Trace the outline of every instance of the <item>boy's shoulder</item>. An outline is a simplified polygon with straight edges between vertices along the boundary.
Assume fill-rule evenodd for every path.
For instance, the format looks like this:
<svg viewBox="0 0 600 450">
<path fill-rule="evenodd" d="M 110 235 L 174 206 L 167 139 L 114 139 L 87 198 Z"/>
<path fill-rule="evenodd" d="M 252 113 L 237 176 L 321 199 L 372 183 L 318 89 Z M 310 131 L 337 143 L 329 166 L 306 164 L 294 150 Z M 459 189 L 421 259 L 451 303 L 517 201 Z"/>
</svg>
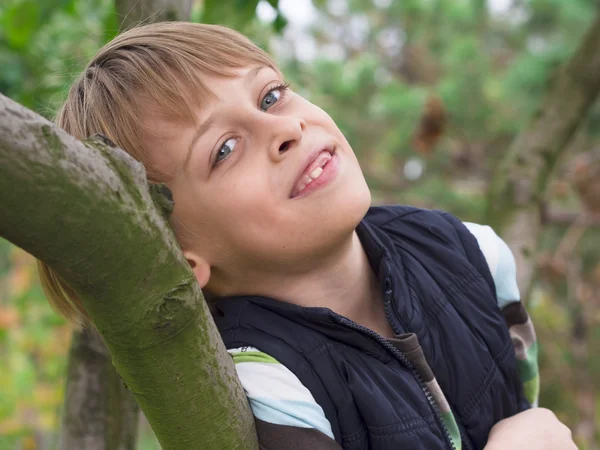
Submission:
<svg viewBox="0 0 600 450">
<path fill-rule="evenodd" d="M 385 205 L 371 207 L 362 222 L 362 228 L 370 231 L 371 236 L 379 236 L 381 243 L 387 242 L 386 247 L 392 246 L 398 250 L 410 248 L 412 254 L 416 249 L 427 254 L 435 254 L 436 260 L 440 261 L 460 255 L 465 257 L 489 278 L 486 262 L 477 238 L 465 224 L 453 214 L 439 210 L 432 210 L 403 205 Z"/>
</svg>

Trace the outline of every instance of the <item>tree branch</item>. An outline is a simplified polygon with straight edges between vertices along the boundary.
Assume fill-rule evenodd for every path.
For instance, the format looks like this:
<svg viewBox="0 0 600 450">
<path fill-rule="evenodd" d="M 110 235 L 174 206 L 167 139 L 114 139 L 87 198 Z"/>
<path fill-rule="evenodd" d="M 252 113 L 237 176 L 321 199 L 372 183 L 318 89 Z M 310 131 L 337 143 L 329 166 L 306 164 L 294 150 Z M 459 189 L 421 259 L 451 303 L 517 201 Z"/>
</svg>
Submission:
<svg viewBox="0 0 600 450">
<path fill-rule="evenodd" d="M 252 415 L 231 359 L 226 351 L 193 275 L 185 260 L 170 228 L 155 205 L 149 192 L 143 167 L 124 152 L 98 140 L 81 142 L 54 126 L 46 120 L 0 94 L 0 235 L 45 262 L 77 292 L 111 353 L 114 365 L 140 405 L 165 450 L 214 449 L 253 449 L 257 447 Z"/>
<path fill-rule="evenodd" d="M 513 143 L 490 185 L 488 196 L 487 223 L 495 227 L 513 249 L 518 269 L 518 283 L 524 298 L 528 297 L 534 265 L 530 259 L 535 251 L 540 230 L 539 206 L 556 163 L 563 153 L 600 92 L 600 58 L 600 15 L 597 15 L 579 47 L 569 61 L 562 65 L 552 79 L 546 96 L 530 124 Z"/>
</svg>

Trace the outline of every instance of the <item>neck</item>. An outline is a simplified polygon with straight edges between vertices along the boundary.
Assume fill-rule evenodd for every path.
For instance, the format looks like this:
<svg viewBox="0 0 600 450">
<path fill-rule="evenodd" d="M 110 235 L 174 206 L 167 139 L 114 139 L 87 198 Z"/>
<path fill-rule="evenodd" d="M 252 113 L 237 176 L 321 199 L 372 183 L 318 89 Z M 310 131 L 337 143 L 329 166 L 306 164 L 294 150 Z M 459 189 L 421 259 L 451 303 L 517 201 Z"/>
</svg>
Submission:
<svg viewBox="0 0 600 450">
<path fill-rule="evenodd" d="M 258 292 L 252 292 L 305 307 L 326 307 L 337 313 L 373 330 L 386 337 L 391 337 L 393 333 L 385 315 L 380 282 L 370 266 L 367 256 L 355 231 L 349 239 L 334 252 L 307 271 L 291 274 L 276 273 L 256 278 L 261 280 L 260 287 L 253 283 Z"/>
</svg>

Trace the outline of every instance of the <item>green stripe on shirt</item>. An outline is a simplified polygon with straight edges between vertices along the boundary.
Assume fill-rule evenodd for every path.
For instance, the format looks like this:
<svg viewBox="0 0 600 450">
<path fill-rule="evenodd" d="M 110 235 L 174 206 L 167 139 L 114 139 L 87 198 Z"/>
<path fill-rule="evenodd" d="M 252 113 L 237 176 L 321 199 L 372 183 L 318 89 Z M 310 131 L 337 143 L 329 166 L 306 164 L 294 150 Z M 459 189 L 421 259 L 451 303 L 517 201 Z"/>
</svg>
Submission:
<svg viewBox="0 0 600 450">
<path fill-rule="evenodd" d="M 452 441 L 456 450 L 461 450 L 462 442 L 460 434 L 457 423 L 454 416 L 451 411 L 440 414 L 444 423 L 449 432 Z"/>
<path fill-rule="evenodd" d="M 539 397 L 540 387 L 540 381 L 538 365 L 538 346 L 537 341 L 532 344 L 532 346 L 526 350 L 526 359 L 524 360 L 517 359 L 517 369 L 520 377 L 523 382 L 525 396 L 531 405 L 537 405 Z"/>
<path fill-rule="evenodd" d="M 263 363 L 280 364 L 276 359 L 265 353 L 256 351 L 242 351 L 244 352 L 234 353 L 232 355 L 235 364 L 241 363 L 254 362 Z"/>
<path fill-rule="evenodd" d="M 522 360 L 517 358 L 517 367 L 520 377 L 523 382 L 527 382 L 533 379 L 539 375 L 538 370 L 538 346 L 537 341 L 534 341 L 530 348 L 526 349 L 526 359 Z"/>
</svg>

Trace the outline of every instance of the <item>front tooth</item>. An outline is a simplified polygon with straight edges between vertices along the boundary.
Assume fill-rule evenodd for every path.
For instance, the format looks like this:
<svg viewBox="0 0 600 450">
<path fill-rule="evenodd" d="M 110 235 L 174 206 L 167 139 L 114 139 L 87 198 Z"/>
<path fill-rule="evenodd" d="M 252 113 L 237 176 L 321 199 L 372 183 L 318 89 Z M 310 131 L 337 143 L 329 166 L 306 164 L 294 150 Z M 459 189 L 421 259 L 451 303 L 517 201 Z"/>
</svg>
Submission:
<svg viewBox="0 0 600 450">
<path fill-rule="evenodd" d="M 314 169 L 310 174 L 311 179 L 315 179 L 321 175 L 323 171 L 324 170 L 320 167 L 319 167 L 315 169 Z"/>
</svg>

